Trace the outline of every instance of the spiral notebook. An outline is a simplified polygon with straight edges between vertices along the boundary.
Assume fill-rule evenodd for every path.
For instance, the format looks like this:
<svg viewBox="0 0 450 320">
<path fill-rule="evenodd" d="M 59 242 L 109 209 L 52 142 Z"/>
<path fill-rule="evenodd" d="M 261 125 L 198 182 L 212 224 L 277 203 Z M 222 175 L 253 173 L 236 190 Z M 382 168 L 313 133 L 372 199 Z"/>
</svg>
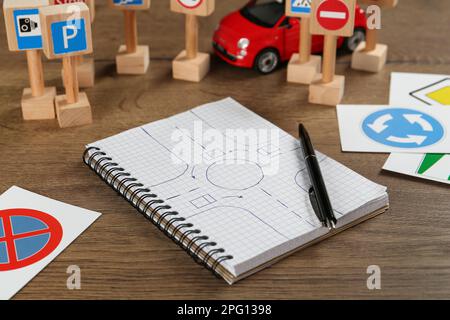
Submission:
<svg viewBox="0 0 450 320">
<path fill-rule="evenodd" d="M 322 227 L 315 215 L 308 196 L 309 180 L 304 163 L 301 158 L 301 148 L 298 140 L 241 105 L 231 98 L 223 100 L 201 106 L 180 114 L 136 128 L 88 145 L 84 155 L 84 161 L 98 176 L 119 193 L 132 205 L 198 262 L 231 284 L 269 266 L 280 259 L 296 251 L 383 212 L 388 209 L 388 197 L 386 188 L 370 181 L 321 153 L 317 153 L 338 222 L 335 232 Z M 251 139 L 257 133 L 259 139 Z M 191 157 L 185 156 L 191 149 Z M 200 152 L 201 158 L 194 159 Z"/>
</svg>

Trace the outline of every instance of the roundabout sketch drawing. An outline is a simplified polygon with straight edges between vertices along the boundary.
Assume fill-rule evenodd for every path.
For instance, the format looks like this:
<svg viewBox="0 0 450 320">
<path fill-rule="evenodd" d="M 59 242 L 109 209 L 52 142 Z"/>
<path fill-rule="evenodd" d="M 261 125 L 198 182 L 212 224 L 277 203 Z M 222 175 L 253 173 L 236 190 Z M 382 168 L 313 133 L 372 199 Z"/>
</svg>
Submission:
<svg viewBox="0 0 450 320">
<path fill-rule="evenodd" d="M 238 191 L 246 190 L 256 186 L 264 179 L 264 173 L 260 165 L 257 163 L 246 160 L 229 160 L 233 163 L 228 163 L 226 159 L 222 162 L 216 162 L 209 166 L 206 171 L 206 178 L 213 185 L 222 189 Z M 239 177 L 239 179 L 230 179 L 230 177 Z"/>
</svg>

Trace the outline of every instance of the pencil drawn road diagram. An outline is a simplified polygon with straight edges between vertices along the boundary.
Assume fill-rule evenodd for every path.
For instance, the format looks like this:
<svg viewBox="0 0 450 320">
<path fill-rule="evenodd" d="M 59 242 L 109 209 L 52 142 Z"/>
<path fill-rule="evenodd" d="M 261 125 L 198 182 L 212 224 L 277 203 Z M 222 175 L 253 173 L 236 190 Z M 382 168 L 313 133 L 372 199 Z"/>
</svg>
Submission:
<svg viewBox="0 0 450 320">
<path fill-rule="evenodd" d="M 228 164 L 226 160 L 222 163 L 216 162 L 209 166 L 206 172 L 207 180 L 212 184 L 217 187 L 228 190 L 247 190 L 259 184 L 264 178 L 264 174 L 262 169 L 258 163 L 252 162 L 245 160 L 232 160 L 233 162 Z"/>
</svg>

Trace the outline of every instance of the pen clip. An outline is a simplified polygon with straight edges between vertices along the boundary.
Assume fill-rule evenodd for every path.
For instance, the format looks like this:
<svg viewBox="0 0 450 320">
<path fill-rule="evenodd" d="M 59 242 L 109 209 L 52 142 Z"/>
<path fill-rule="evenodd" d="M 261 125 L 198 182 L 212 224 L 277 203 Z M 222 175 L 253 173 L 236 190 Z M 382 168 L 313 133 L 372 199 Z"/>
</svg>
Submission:
<svg viewBox="0 0 450 320">
<path fill-rule="evenodd" d="M 322 224 L 323 226 L 327 227 L 327 223 L 326 219 L 323 215 L 319 207 L 317 198 L 313 187 L 310 187 L 309 191 L 308 192 L 311 204 L 314 211 L 317 217 Z"/>
</svg>

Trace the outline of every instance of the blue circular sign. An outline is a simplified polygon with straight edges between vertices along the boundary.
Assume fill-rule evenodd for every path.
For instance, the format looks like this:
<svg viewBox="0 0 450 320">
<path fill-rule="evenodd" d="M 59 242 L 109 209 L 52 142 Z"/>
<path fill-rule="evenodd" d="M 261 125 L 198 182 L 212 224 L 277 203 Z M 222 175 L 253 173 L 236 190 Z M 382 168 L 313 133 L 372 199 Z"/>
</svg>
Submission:
<svg viewBox="0 0 450 320">
<path fill-rule="evenodd" d="M 444 136 L 444 129 L 439 121 L 427 114 L 417 110 L 400 108 L 388 108 L 372 113 L 363 121 L 362 128 L 365 134 L 371 139 L 379 143 L 389 146 L 401 148 L 419 148 L 432 145 L 440 141 Z"/>
</svg>

